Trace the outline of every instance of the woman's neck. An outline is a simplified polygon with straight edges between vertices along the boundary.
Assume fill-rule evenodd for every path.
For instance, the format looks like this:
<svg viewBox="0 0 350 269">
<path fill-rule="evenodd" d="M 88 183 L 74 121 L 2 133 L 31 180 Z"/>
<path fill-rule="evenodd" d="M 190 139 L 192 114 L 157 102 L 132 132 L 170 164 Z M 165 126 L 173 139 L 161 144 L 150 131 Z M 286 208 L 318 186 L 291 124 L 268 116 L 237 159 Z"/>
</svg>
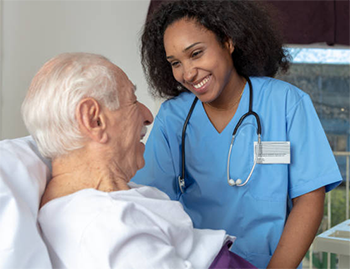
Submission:
<svg viewBox="0 0 350 269">
<path fill-rule="evenodd" d="M 216 99 L 209 103 L 204 104 L 214 109 L 221 110 L 231 110 L 235 109 L 238 105 L 244 90 L 246 82 L 246 80 L 244 77 L 240 76 L 236 73 L 234 73 L 230 82 Z"/>
<path fill-rule="evenodd" d="M 242 96 L 246 82 L 244 78 L 237 75 L 234 86 L 228 84 L 229 87 L 224 90 L 217 99 L 212 102 L 208 103 L 203 103 L 203 106 L 209 119 L 216 130 L 220 133 L 224 130 L 235 114 Z"/>
</svg>

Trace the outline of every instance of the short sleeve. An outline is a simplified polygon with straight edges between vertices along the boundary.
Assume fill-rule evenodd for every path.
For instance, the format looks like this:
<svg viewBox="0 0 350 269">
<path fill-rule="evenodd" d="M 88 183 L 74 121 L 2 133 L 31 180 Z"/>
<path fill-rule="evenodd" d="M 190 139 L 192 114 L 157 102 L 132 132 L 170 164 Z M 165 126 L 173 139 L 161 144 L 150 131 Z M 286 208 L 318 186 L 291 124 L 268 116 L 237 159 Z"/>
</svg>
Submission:
<svg viewBox="0 0 350 269">
<path fill-rule="evenodd" d="M 326 191 L 330 191 L 340 184 L 342 180 L 339 169 L 322 126 L 309 96 L 304 93 L 287 112 L 287 132 L 288 138 L 291 144 L 291 163 L 289 167 L 289 194 L 291 198 L 294 198 L 312 191 L 324 186 L 326 187 Z M 293 99 L 295 96 L 291 96 Z"/>
<path fill-rule="evenodd" d="M 145 163 L 144 168 L 138 171 L 132 180 L 136 183 L 156 187 L 167 194 L 172 200 L 176 200 L 177 187 L 175 184 L 176 175 L 173 160 L 169 143 L 170 143 L 161 119 L 161 112 L 156 116 L 152 130 L 146 144 L 145 155 L 144 153 Z"/>
</svg>

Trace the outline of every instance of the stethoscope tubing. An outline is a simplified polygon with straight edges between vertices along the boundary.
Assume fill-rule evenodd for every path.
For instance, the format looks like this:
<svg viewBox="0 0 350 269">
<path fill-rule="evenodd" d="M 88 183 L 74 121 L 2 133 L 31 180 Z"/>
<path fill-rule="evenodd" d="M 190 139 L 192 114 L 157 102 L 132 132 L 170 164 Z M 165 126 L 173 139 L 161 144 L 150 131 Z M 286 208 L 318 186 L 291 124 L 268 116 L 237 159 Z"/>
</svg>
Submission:
<svg viewBox="0 0 350 269">
<path fill-rule="evenodd" d="M 230 158 L 233 145 L 235 137 L 239 128 L 245 119 L 250 115 L 254 116 L 257 122 L 257 127 L 258 143 L 261 144 L 261 126 L 260 119 L 257 113 L 253 111 L 252 107 L 253 101 L 253 89 L 251 81 L 248 76 L 244 78 L 248 81 L 249 89 L 249 107 L 248 112 L 243 115 L 239 120 L 234 129 L 230 145 L 228 158 L 227 165 L 227 180 L 229 185 L 232 186 L 236 185 L 237 186 L 243 186 L 247 184 L 254 170 L 256 163 L 256 158 L 254 159 L 254 163 L 252 168 L 245 182 L 241 183 L 237 183 L 229 178 L 230 162 Z M 186 129 L 190 118 L 197 102 L 199 98 L 195 97 L 192 104 L 185 121 L 183 126 L 182 133 L 182 143 L 181 147 L 182 151 L 182 165 L 181 174 L 178 178 L 179 187 L 181 192 L 184 193 L 184 189 L 186 188 L 185 180 L 184 175 L 185 177 L 185 139 Z"/>
<path fill-rule="evenodd" d="M 232 136 L 235 136 L 239 128 L 247 116 L 253 115 L 255 118 L 257 122 L 257 134 L 258 136 L 261 135 L 261 128 L 260 119 L 257 113 L 253 111 L 252 107 L 253 101 L 253 88 L 251 82 L 251 80 L 247 77 L 246 79 L 248 83 L 249 87 L 250 94 L 249 95 L 249 109 L 247 113 L 246 113 L 241 117 L 236 125 L 232 134 Z"/>
<path fill-rule="evenodd" d="M 199 98 L 195 97 L 185 121 L 183 126 L 182 135 L 182 173 L 180 177 L 179 175 L 179 186 L 182 193 L 184 192 L 185 185 L 185 181 L 184 177 L 185 173 L 185 136 L 186 130 L 188 123 L 198 99 Z"/>
</svg>

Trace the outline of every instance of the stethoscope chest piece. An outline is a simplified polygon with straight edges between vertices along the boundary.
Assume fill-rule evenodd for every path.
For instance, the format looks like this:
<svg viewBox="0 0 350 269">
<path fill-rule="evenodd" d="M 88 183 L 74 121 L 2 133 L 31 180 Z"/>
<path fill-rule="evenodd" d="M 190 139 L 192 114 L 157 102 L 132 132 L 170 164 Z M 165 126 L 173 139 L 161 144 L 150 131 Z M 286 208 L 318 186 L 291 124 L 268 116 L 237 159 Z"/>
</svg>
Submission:
<svg viewBox="0 0 350 269">
<path fill-rule="evenodd" d="M 183 177 L 182 179 L 180 175 L 178 178 L 179 187 L 182 194 L 183 192 L 184 194 L 185 186 L 185 181 Z"/>
</svg>

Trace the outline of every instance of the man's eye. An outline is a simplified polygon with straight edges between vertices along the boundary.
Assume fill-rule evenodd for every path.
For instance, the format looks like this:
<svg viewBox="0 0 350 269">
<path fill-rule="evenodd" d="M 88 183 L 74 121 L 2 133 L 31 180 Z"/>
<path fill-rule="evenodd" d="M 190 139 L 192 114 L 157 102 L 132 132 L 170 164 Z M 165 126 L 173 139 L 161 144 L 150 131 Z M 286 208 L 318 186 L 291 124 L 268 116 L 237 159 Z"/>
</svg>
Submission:
<svg viewBox="0 0 350 269">
<path fill-rule="evenodd" d="M 175 62 L 171 62 L 171 66 L 173 67 L 177 67 L 179 64 L 179 62 L 177 61 L 173 61 Z"/>
</svg>

